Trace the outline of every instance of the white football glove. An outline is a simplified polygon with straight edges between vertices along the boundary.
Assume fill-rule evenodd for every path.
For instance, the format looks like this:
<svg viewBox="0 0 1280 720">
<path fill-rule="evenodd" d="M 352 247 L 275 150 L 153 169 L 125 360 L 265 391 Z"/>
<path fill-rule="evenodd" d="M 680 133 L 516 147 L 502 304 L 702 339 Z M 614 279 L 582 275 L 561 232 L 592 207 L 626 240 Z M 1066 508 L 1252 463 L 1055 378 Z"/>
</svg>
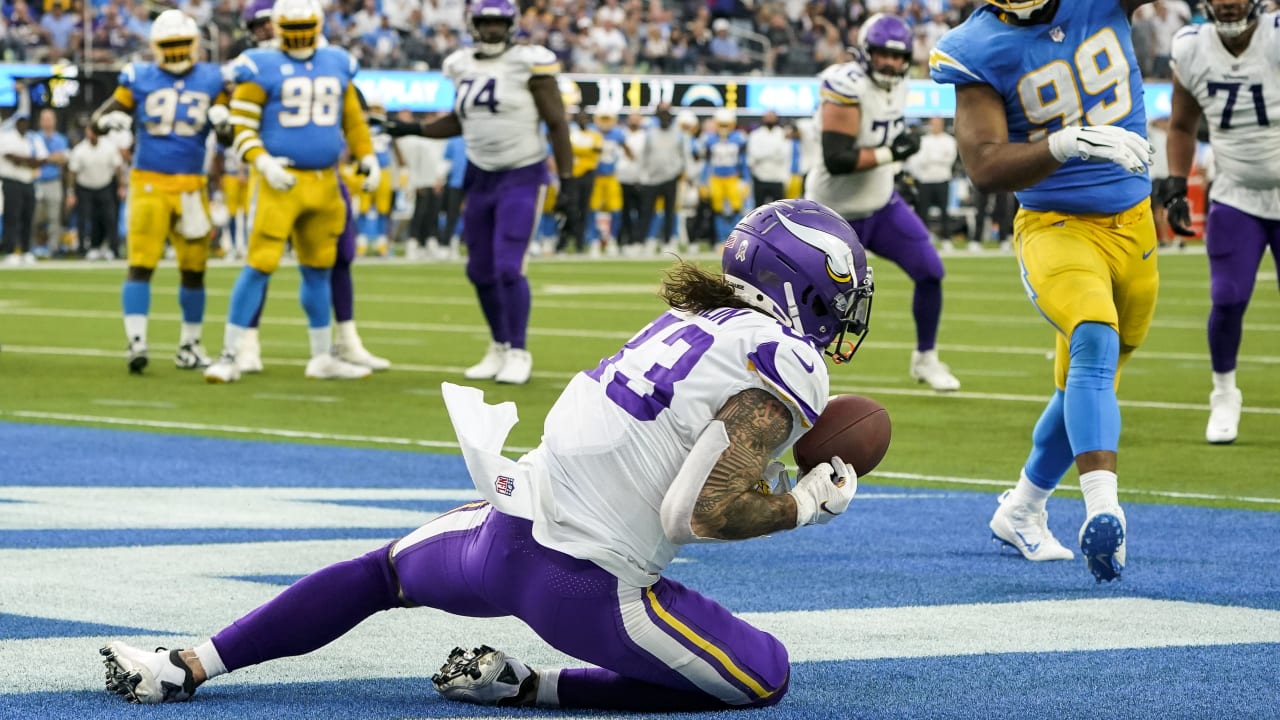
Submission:
<svg viewBox="0 0 1280 720">
<path fill-rule="evenodd" d="M 814 524 L 825 524 L 846 510 L 857 490 L 857 476 L 853 468 L 837 457 L 833 457 L 830 463 L 821 463 L 813 468 L 799 480 L 790 494 L 794 497 L 797 507 L 797 527 Z"/>
<path fill-rule="evenodd" d="M 1141 173 L 1152 163 L 1154 150 L 1148 141 L 1138 134 L 1116 126 L 1102 125 L 1098 126 L 1069 126 L 1049 135 L 1048 140 L 1049 149 L 1054 158 L 1062 163 L 1071 158 L 1078 158 L 1085 161 L 1112 162 L 1132 173 Z"/>
<path fill-rule="evenodd" d="M 220 125 L 226 122 L 230 119 L 230 114 L 227 106 L 219 104 L 210 107 L 207 116 L 210 125 L 215 126 Z"/>
<path fill-rule="evenodd" d="M 380 183 L 381 175 L 381 171 L 376 155 L 370 154 L 361 158 L 359 162 L 358 169 L 359 174 L 364 176 L 361 186 L 362 191 L 366 193 L 372 193 L 377 189 Z"/>
<path fill-rule="evenodd" d="M 257 156 L 254 162 L 255 167 L 268 185 L 276 191 L 283 192 L 290 190 L 296 182 L 296 177 L 285 169 L 284 165 L 276 158 L 264 152 Z"/>
</svg>

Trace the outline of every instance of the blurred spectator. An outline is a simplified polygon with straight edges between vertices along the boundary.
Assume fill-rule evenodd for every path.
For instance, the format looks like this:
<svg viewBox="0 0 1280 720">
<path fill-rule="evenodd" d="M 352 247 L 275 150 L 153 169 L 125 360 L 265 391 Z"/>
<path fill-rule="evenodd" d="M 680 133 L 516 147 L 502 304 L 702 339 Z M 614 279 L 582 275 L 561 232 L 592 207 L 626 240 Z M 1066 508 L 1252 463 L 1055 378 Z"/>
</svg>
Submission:
<svg viewBox="0 0 1280 720">
<path fill-rule="evenodd" d="M 394 68 L 398 66 L 398 53 L 401 42 L 400 34 L 391 27 L 389 18 L 385 15 L 380 18 L 380 25 L 372 31 L 365 34 L 361 38 L 366 47 L 364 62 L 366 66 L 381 68 Z"/>
<path fill-rule="evenodd" d="M 771 110 L 764 114 L 761 125 L 750 132 L 747 142 L 746 160 L 754 191 L 754 202 L 759 206 L 782 198 L 790 173 L 792 150 L 787 131 L 779 125 L 777 113 Z"/>
<path fill-rule="evenodd" d="M 0 238 L 0 254 L 9 254 L 4 261 L 11 264 L 36 262 L 31 249 L 35 203 L 35 182 L 40 167 L 48 154 L 38 134 L 30 131 L 30 114 L 21 101 L 18 108 L 0 127 L 0 192 L 3 196 L 3 229 Z M 26 89 L 19 85 L 19 92 L 24 93 Z"/>
<path fill-rule="evenodd" d="M 40 111 L 38 122 L 38 135 L 46 150 L 47 156 L 44 164 L 40 166 L 36 181 L 36 205 L 33 217 L 33 228 L 36 239 L 34 251 L 38 255 L 46 256 L 60 251 L 63 233 L 64 185 L 63 168 L 66 164 L 70 147 L 66 136 L 56 129 L 57 116 L 52 109 L 46 108 Z"/>
<path fill-rule="evenodd" d="M 603 64 L 605 71 L 616 72 L 621 68 L 629 48 L 628 38 L 609 17 L 600 17 L 593 25 L 589 35 L 590 45 L 598 61 Z"/>
<path fill-rule="evenodd" d="M 52 61 L 69 57 L 72 49 L 78 40 L 79 17 L 68 13 L 64 3 L 69 0 L 54 0 L 40 20 L 41 34 L 45 43 L 44 56 L 46 60 Z"/>
<path fill-rule="evenodd" d="M 213 15 L 213 1 L 199 0 L 183 0 L 179 7 L 194 19 L 200 27 L 205 27 L 211 23 Z"/>
<path fill-rule="evenodd" d="M 84 139 L 71 150 L 67 168 L 73 179 L 73 189 L 68 196 L 68 206 L 76 205 L 79 224 L 79 236 L 80 250 L 90 259 L 109 259 L 119 256 L 119 245 L 117 229 L 118 198 L 123 184 L 118 176 L 125 170 L 120 152 L 112 143 L 100 138 L 92 123 L 87 123 L 84 132 Z"/>
<path fill-rule="evenodd" d="M 1135 17 L 1142 18 L 1149 27 L 1149 36 L 1151 59 L 1148 75 L 1152 78 L 1167 79 L 1171 77 L 1170 63 L 1172 39 L 1174 34 L 1191 20 L 1190 6 L 1183 0 L 1157 0 L 1156 2 L 1143 6 L 1135 13 Z"/>
<path fill-rule="evenodd" d="M 731 74 L 741 74 L 750 70 L 750 63 L 746 58 L 736 36 L 733 35 L 730 20 L 719 18 L 713 22 L 713 36 L 708 45 L 709 55 L 706 61 L 707 66 L 712 72 Z"/>
<path fill-rule="evenodd" d="M 445 25 L 455 34 L 462 32 L 466 29 L 466 0 L 422 0 L 422 23 L 424 27 Z"/>
<path fill-rule="evenodd" d="M 403 36 L 412 33 L 415 28 L 415 23 L 420 22 L 422 15 L 422 5 L 421 0 L 382 0 L 382 8 L 388 26 Z"/>
<path fill-rule="evenodd" d="M 950 249 L 952 230 L 949 217 L 950 187 L 958 154 L 958 147 L 955 139 L 946 131 L 944 118 L 939 117 L 929 119 L 929 132 L 921 138 L 920 151 L 906 160 L 905 169 L 916 179 L 917 201 L 916 212 L 928 226 L 931 208 L 938 208 L 941 216 L 940 236 L 944 249 Z"/>
<path fill-rule="evenodd" d="M 845 46 L 841 40 L 839 30 L 824 19 L 815 24 L 815 32 L 818 33 L 813 43 L 813 60 L 815 64 L 815 69 L 820 71 L 833 64 L 840 62 L 845 52 Z"/>
<path fill-rule="evenodd" d="M 652 23 L 647 26 L 646 35 L 641 44 L 640 58 L 647 66 L 651 72 L 671 72 L 675 66 L 670 57 L 672 48 L 669 38 L 665 35 L 661 26 Z"/>
</svg>

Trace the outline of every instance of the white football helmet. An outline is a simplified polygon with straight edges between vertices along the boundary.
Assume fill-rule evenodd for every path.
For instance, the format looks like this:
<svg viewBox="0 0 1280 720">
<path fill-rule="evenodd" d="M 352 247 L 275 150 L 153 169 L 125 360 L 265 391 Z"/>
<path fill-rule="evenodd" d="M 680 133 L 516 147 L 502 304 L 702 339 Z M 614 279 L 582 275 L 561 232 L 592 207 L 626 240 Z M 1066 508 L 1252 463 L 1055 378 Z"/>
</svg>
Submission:
<svg viewBox="0 0 1280 720">
<path fill-rule="evenodd" d="M 733 131 L 737 126 L 737 118 L 736 113 L 733 109 L 727 108 L 720 108 L 715 111 L 714 116 L 714 121 L 717 128 L 723 131 Z"/>
<path fill-rule="evenodd" d="M 273 8 L 271 20 L 275 37 L 281 50 L 295 59 L 304 60 L 312 56 L 320 45 L 324 20 L 322 11 L 316 0 L 278 0 Z"/>
<path fill-rule="evenodd" d="M 183 74 L 190 70 L 198 60 L 199 44 L 199 27 L 195 20 L 180 10 L 173 9 L 162 12 L 153 22 L 150 32 L 150 43 L 156 62 L 163 70 L 175 74 Z"/>
</svg>

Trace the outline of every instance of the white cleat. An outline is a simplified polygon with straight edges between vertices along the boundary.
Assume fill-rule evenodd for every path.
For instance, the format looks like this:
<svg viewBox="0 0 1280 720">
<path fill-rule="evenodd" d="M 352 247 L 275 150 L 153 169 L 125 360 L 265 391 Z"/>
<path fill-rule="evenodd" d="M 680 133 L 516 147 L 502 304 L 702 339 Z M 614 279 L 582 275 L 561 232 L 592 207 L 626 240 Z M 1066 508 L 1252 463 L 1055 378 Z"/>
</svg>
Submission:
<svg viewBox="0 0 1280 720">
<path fill-rule="evenodd" d="M 359 379 L 368 377 L 372 372 L 369 368 L 347 362 L 330 353 L 313 356 L 305 368 L 305 377 L 309 379 L 320 379 L 325 380 L 336 379 L 340 380 Z"/>
<path fill-rule="evenodd" d="M 334 352 L 338 358 L 348 363 L 364 367 L 376 372 L 388 370 L 392 364 L 389 360 L 372 354 L 358 341 L 350 343 L 335 343 Z"/>
<path fill-rule="evenodd" d="M 1238 433 L 1238 426 L 1242 408 L 1242 393 L 1237 387 L 1230 390 L 1222 391 L 1214 390 L 1210 396 L 1210 404 L 1211 414 L 1205 432 L 1206 440 L 1212 444 L 1230 444 L 1236 440 Z"/>
<path fill-rule="evenodd" d="M 432 676 L 433 685 L 445 699 L 483 705 L 516 706 L 532 706 L 536 697 L 538 675 L 530 667 L 488 646 L 483 645 L 469 652 L 455 647 L 439 672 Z"/>
<path fill-rule="evenodd" d="M 241 338 L 238 351 L 235 356 L 235 362 L 240 372 L 246 374 L 261 373 L 264 368 L 261 356 L 261 350 L 258 336 L 256 331 L 244 332 Z"/>
<path fill-rule="evenodd" d="M 175 366 L 180 369 L 199 369 L 209 367 L 213 362 L 206 352 L 199 340 L 194 340 L 180 346 L 174 358 Z"/>
<path fill-rule="evenodd" d="M 195 694 L 196 686 L 191 669 L 180 657 L 180 651 L 159 648 L 154 652 L 148 652 L 115 640 L 100 650 L 106 670 L 106 688 L 133 703 L 146 704 L 187 701 Z"/>
<path fill-rule="evenodd" d="M 959 390 L 961 383 L 951 372 L 949 366 L 938 359 L 936 350 L 923 351 L 913 351 L 910 369 L 910 376 L 921 383 L 926 383 L 933 389 L 940 392 L 947 392 Z"/>
<path fill-rule="evenodd" d="M 1047 510 L 1036 510 L 1028 505 L 1017 505 L 1007 501 L 1012 490 L 1006 490 L 999 498 L 999 506 L 989 523 L 993 539 L 1017 550 L 1027 559 L 1033 561 L 1070 560 L 1074 558 L 1073 552 L 1061 544 L 1047 527 Z"/>
<path fill-rule="evenodd" d="M 1079 535 L 1079 543 L 1088 568 L 1098 583 L 1119 579 L 1125 567 L 1127 531 L 1125 516 L 1121 507 L 1115 507 L 1090 515 L 1082 526 Z"/>
<path fill-rule="evenodd" d="M 224 351 L 217 360 L 205 369 L 204 374 L 205 382 L 213 384 L 223 384 L 234 383 L 240 379 L 241 371 L 237 363 L 237 355 Z"/>
<path fill-rule="evenodd" d="M 464 372 L 464 378 L 472 380 L 494 379 L 504 367 L 506 356 L 509 350 L 509 345 L 505 343 L 491 342 L 485 355 L 479 363 L 468 368 Z"/>
<path fill-rule="evenodd" d="M 525 384 L 530 381 L 532 369 L 532 357 L 530 351 L 523 349 L 509 348 L 506 353 L 505 361 L 501 369 L 494 378 L 496 382 L 506 384 Z"/>
</svg>

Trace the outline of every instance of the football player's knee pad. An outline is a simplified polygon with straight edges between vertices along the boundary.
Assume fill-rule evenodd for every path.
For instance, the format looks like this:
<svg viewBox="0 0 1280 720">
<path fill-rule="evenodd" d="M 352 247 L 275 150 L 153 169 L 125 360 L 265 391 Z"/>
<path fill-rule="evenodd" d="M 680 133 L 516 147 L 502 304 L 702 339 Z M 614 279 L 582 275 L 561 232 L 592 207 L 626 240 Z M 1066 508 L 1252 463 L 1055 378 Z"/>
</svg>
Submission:
<svg viewBox="0 0 1280 720">
<path fill-rule="evenodd" d="M 1067 384 L 1084 387 L 1109 388 L 1113 387 L 1115 372 L 1119 361 L 1120 345 L 1118 332 L 1106 324 L 1095 322 L 1085 322 L 1078 325 L 1072 333 L 1070 343 L 1070 360 Z"/>
</svg>

